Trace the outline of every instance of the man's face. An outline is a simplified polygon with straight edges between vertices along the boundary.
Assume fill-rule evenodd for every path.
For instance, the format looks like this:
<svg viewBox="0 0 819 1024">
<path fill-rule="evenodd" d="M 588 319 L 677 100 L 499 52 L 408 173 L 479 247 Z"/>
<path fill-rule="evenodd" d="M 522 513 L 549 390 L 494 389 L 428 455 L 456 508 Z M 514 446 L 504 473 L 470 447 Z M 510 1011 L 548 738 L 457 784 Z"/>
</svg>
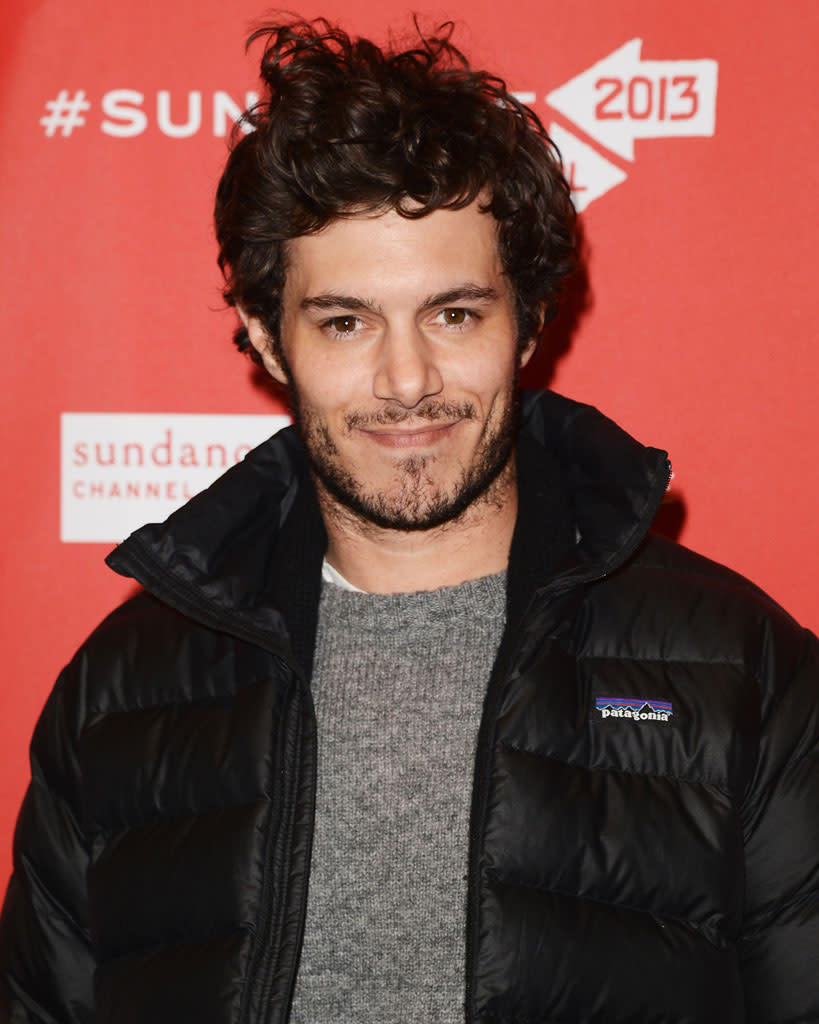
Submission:
<svg viewBox="0 0 819 1024">
<path fill-rule="evenodd" d="M 281 320 L 281 348 L 277 358 L 251 323 L 251 339 L 263 350 L 268 370 L 290 388 L 294 416 L 306 447 L 325 511 L 351 512 L 359 520 L 399 531 L 426 529 L 454 519 L 476 501 L 504 501 L 514 482 L 507 471 L 514 443 L 516 380 L 519 363 L 528 359 L 533 346 L 527 346 L 519 359 L 513 297 L 498 256 L 496 222 L 475 203 L 459 211 L 441 210 L 413 221 L 391 211 L 378 216 L 353 216 L 333 222 L 319 233 L 290 241 Z"/>
</svg>

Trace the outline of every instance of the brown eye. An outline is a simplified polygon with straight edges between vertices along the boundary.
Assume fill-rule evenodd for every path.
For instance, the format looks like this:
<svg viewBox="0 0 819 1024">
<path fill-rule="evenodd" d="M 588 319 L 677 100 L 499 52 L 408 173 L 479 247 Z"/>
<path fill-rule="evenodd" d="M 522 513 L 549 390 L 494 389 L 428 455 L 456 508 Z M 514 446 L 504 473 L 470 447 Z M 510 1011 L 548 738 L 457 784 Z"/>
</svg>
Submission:
<svg viewBox="0 0 819 1024">
<path fill-rule="evenodd" d="M 338 316 L 330 319 L 326 325 L 330 327 L 335 333 L 342 334 L 354 332 L 358 324 L 358 318 L 354 316 Z"/>
<path fill-rule="evenodd" d="M 453 307 L 444 309 L 443 312 L 445 323 L 449 325 L 461 325 L 465 323 L 467 318 L 467 314 L 466 310 L 462 308 Z"/>
</svg>

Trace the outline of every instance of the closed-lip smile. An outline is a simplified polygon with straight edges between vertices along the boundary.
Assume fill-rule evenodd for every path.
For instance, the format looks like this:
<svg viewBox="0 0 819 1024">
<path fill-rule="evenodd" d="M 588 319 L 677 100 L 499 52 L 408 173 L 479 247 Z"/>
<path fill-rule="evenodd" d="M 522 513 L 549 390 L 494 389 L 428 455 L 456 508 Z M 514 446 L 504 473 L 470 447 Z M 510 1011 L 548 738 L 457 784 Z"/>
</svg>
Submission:
<svg viewBox="0 0 819 1024">
<path fill-rule="evenodd" d="M 409 427 L 401 427 L 395 426 L 370 429 L 365 428 L 361 430 L 368 438 L 385 447 L 399 448 L 429 445 L 443 439 L 448 436 L 461 420 L 455 420 L 444 424 L 434 423 L 420 425 Z"/>
</svg>

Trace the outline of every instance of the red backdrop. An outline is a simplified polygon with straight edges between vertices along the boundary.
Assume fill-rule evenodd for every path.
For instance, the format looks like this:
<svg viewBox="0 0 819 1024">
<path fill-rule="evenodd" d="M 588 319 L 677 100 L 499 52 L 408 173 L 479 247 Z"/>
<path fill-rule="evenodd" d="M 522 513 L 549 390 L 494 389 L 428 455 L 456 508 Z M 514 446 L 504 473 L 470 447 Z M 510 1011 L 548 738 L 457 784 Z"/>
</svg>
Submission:
<svg viewBox="0 0 819 1024">
<path fill-rule="evenodd" d="M 230 344 L 234 316 L 222 308 L 210 212 L 232 110 L 256 86 L 255 57 L 243 55 L 242 42 L 261 10 L 246 0 L 109 6 L 98 0 L 7 2 L 0 34 L 2 259 L 6 334 L 2 357 L 5 472 L 2 504 L 5 679 L 0 696 L 0 874 L 6 873 L 12 826 L 27 777 L 26 748 L 34 720 L 58 670 L 96 621 L 131 590 L 101 562 L 116 535 L 135 519 L 151 519 L 276 425 L 277 406 Z M 659 4 L 647 0 L 594 0 L 499 7 L 484 0 L 421 7 L 424 25 L 454 18 L 463 48 L 526 96 L 562 144 L 581 208 L 590 285 L 582 308 L 554 332 L 564 348 L 550 383 L 557 389 L 600 406 L 640 439 L 671 450 L 682 541 L 747 573 L 811 627 L 819 626 L 814 521 L 819 493 L 814 402 L 819 358 L 809 339 L 817 308 L 815 242 L 819 153 L 815 130 L 815 41 L 819 36 L 819 7 L 811 0 Z M 402 1 L 301 7 L 380 39 L 407 31 L 411 18 Z M 549 363 L 543 358 L 528 383 L 543 383 Z"/>
</svg>

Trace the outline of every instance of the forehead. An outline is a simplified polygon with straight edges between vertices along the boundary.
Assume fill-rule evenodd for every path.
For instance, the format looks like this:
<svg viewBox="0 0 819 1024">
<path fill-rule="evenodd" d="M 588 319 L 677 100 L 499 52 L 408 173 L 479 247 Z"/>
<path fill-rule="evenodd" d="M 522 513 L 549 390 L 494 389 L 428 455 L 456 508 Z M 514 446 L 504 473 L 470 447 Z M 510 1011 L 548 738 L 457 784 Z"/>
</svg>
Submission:
<svg viewBox="0 0 819 1024">
<path fill-rule="evenodd" d="M 498 287 L 503 274 L 498 247 L 497 223 L 492 215 L 481 211 L 479 201 L 458 210 L 440 209 L 419 218 L 407 218 L 392 210 L 375 215 L 355 214 L 334 221 L 317 233 L 288 241 L 285 298 L 300 301 L 308 294 L 332 291 L 346 294 L 396 296 L 424 295 L 454 284 L 466 282 Z"/>
</svg>

